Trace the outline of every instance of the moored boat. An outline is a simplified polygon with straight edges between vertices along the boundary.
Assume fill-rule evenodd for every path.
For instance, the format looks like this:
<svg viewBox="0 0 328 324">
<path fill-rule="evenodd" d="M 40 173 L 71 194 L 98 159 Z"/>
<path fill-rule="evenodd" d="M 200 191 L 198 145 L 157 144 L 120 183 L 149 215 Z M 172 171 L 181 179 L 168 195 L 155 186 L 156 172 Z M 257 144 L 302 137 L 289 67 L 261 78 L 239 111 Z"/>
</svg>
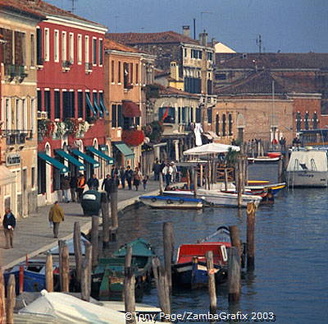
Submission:
<svg viewBox="0 0 328 324">
<path fill-rule="evenodd" d="M 203 199 L 199 198 L 194 198 L 193 195 L 186 191 L 185 194 L 177 195 L 160 195 L 140 196 L 139 198 L 144 204 L 153 208 L 160 208 L 181 209 L 200 209 L 204 207 L 204 203 Z"/>
<path fill-rule="evenodd" d="M 172 274 L 173 284 L 176 286 L 182 286 L 192 288 L 192 289 L 207 286 L 208 282 L 208 274 L 206 264 L 206 254 L 209 250 L 213 252 L 214 272 L 217 285 L 218 284 L 224 282 L 226 280 L 227 272 L 227 261 L 228 259 L 227 248 L 231 247 L 230 234 L 228 227 L 223 226 L 218 228 L 216 232 L 211 235 L 207 238 L 198 243 L 192 244 L 181 244 L 178 250 L 176 261 L 172 268 Z"/>
</svg>

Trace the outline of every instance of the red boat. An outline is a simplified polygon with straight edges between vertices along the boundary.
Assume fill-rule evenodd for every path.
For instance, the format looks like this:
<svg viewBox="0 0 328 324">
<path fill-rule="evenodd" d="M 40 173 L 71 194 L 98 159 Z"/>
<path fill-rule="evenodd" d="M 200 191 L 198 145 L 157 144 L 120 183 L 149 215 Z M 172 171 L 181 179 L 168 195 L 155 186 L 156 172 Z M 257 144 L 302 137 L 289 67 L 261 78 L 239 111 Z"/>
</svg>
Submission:
<svg viewBox="0 0 328 324">
<path fill-rule="evenodd" d="M 213 252 L 214 270 L 216 282 L 218 284 L 224 282 L 227 276 L 227 263 L 228 259 L 227 248 L 231 248 L 230 233 L 229 228 L 222 226 L 217 229 L 217 231 L 197 244 L 184 244 L 179 247 L 176 263 L 173 266 L 173 271 L 172 276 L 174 285 L 189 287 L 193 289 L 207 286 L 208 282 L 208 279 L 206 263 L 206 254 L 209 250 Z"/>
</svg>

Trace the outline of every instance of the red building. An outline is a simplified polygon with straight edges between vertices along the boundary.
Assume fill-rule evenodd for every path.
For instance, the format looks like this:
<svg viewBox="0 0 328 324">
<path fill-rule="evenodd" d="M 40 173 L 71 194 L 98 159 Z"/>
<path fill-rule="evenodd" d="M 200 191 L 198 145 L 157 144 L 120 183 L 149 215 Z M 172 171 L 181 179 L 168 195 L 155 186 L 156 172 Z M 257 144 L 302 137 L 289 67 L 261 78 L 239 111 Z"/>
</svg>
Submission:
<svg viewBox="0 0 328 324">
<path fill-rule="evenodd" d="M 61 181 L 63 176 L 68 174 L 74 176 L 82 171 L 88 179 L 95 172 L 100 179 L 108 172 L 109 164 L 113 161 L 106 153 L 107 147 L 105 131 L 105 117 L 107 110 L 104 100 L 104 54 L 103 43 L 105 34 L 107 30 L 105 26 L 92 22 L 44 2 L 35 0 L 36 1 L 28 1 L 29 6 L 47 17 L 38 25 L 36 37 L 36 48 L 38 96 L 38 133 L 39 137 L 38 148 L 38 203 L 41 205 L 61 198 Z"/>
</svg>

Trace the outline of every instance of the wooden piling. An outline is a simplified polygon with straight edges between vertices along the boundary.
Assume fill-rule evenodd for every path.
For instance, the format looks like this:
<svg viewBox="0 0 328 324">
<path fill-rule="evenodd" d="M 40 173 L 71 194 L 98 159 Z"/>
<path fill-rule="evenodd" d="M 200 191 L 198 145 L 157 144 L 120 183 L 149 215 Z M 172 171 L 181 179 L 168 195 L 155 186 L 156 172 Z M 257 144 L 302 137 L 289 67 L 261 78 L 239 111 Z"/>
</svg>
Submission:
<svg viewBox="0 0 328 324">
<path fill-rule="evenodd" d="M 228 189 L 228 172 L 227 168 L 224 168 L 224 177 L 225 191 L 229 190 Z"/>
<path fill-rule="evenodd" d="M 82 282 L 81 281 L 81 277 L 82 257 L 81 237 L 80 223 L 79 222 L 75 222 L 74 225 L 74 232 L 73 236 L 74 252 L 75 257 L 76 273 L 76 278 L 78 283 Z"/>
<path fill-rule="evenodd" d="M 248 203 L 247 206 L 247 271 L 253 271 L 255 268 L 255 239 L 254 235 L 255 227 L 255 213 L 256 207 L 254 203 Z"/>
<path fill-rule="evenodd" d="M 159 178 L 159 192 L 161 196 L 163 193 L 163 175 L 164 174 L 160 173 Z"/>
<path fill-rule="evenodd" d="M 103 248 L 106 249 L 109 247 L 109 243 L 110 239 L 109 237 L 110 225 L 110 218 L 109 209 L 110 205 L 106 193 L 102 193 L 101 198 L 101 207 L 102 215 L 103 241 Z"/>
<path fill-rule="evenodd" d="M 280 159 L 278 161 L 278 182 L 283 182 L 284 178 L 284 155 L 281 155 Z"/>
<path fill-rule="evenodd" d="M 24 266 L 19 266 L 19 294 L 23 293 L 24 289 Z"/>
<path fill-rule="evenodd" d="M 237 166 L 238 164 L 237 173 L 237 178 L 238 180 L 237 185 L 238 203 L 238 207 L 241 208 L 242 204 L 242 167 L 241 160 L 239 157 L 238 161 Z"/>
<path fill-rule="evenodd" d="M 164 256 L 164 266 L 167 277 L 169 290 L 169 294 L 171 294 L 172 290 L 172 265 L 174 249 L 174 235 L 173 226 L 172 222 L 165 222 L 163 225 L 163 234 Z"/>
<path fill-rule="evenodd" d="M 112 188 L 110 205 L 111 207 L 111 212 L 112 228 L 116 230 L 118 227 L 118 195 L 117 188 L 116 184 L 113 184 Z"/>
<path fill-rule="evenodd" d="M 163 313 L 168 315 L 171 314 L 170 298 L 168 284 L 167 276 L 165 274 L 165 270 L 161 266 L 160 261 L 156 256 L 152 261 L 153 272 L 156 286 L 158 295 L 159 303 L 161 309 Z M 165 320 L 163 321 L 169 321 L 167 320 L 163 319 Z"/>
<path fill-rule="evenodd" d="M 6 311 L 5 294 L 5 286 L 3 272 L 1 266 L 0 269 L 0 323 L 5 323 L 6 315 Z"/>
<path fill-rule="evenodd" d="M 13 324 L 14 322 L 14 309 L 16 301 L 15 284 L 15 276 L 12 274 L 11 274 L 7 285 L 7 289 L 6 308 L 6 318 L 7 324 Z"/>
<path fill-rule="evenodd" d="M 45 277 L 46 289 L 48 292 L 52 292 L 54 291 L 54 287 L 53 268 L 53 258 L 51 253 L 49 251 L 47 254 L 46 260 Z"/>
<path fill-rule="evenodd" d="M 240 238 L 239 228 L 238 227 L 234 225 L 235 226 L 229 226 L 230 235 L 231 241 L 232 246 L 238 247 L 237 248 L 239 252 L 239 255 L 241 255 L 242 251 L 241 243 Z"/>
<path fill-rule="evenodd" d="M 194 186 L 194 196 L 196 199 L 197 195 L 198 181 L 198 176 L 197 171 L 198 170 L 194 169 L 194 180 L 193 178 Z"/>
<path fill-rule="evenodd" d="M 232 247 L 228 249 L 228 301 L 233 303 L 234 302 L 238 301 L 240 299 L 241 281 L 240 255 L 237 247 Z"/>
<path fill-rule="evenodd" d="M 99 246 L 98 248 L 99 234 L 99 217 L 97 216 L 92 216 L 92 224 L 91 235 L 92 253 L 92 267 L 94 267 L 98 264 Z"/>
<path fill-rule="evenodd" d="M 82 268 L 81 289 L 81 299 L 85 301 L 90 301 L 91 289 L 91 278 L 92 258 L 92 246 L 89 242 L 85 242 L 85 257 L 82 264 Z"/>
<path fill-rule="evenodd" d="M 61 240 L 59 240 L 59 257 L 60 277 L 60 282 L 61 292 L 69 292 L 69 256 L 68 247 L 65 241 Z"/>
<path fill-rule="evenodd" d="M 216 314 L 217 308 L 217 299 L 216 292 L 215 277 L 214 266 L 213 257 L 213 253 L 212 251 L 208 251 L 207 253 L 206 251 L 206 260 L 208 279 L 208 286 L 210 301 L 210 313 L 212 314 Z"/>
<path fill-rule="evenodd" d="M 132 248 L 131 246 L 127 246 L 127 250 L 125 258 L 125 264 L 124 291 L 124 298 L 125 310 L 126 314 L 130 313 L 130 317 L 126 317 L 126 323 L 131 324 L 135 324 L 136 322 L 135 305 L 135 276 L 132 269 L 131 265 L 132 261 Z"/>
</svg>

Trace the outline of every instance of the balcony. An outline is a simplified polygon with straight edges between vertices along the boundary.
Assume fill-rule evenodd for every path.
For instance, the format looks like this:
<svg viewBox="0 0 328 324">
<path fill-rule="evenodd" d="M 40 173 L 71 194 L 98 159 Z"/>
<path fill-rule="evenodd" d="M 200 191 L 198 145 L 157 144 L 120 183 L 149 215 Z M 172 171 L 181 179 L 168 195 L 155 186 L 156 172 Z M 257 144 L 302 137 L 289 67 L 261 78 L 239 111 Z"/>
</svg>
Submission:
<svg viewBox="0 0 328 324">
<path fill-rule="evenodd" d="M 11 129 L 13 130 L 2 130 L 1 132 L 1 136 L 4 138 L 6 138 L 6 143 L 7 145 L 24 144 L 28 139 L 32 139 L 32 130 L 17 130 Z"/>
<path fill-rule="evenodd" d="M 5 67 L 5 73 L 6 81 L 10 82 L 14 80 L 15 78 L 20 84 L 28 75 L 25 70 L 25 66 L 24 65 L 10 64 L 6 64 Z"/>
<path fill-rule="evenodd" d="M 72 63 L 71 61 L 67 60 L 66 60 L 62 62 L 62 71 L 64 72 L 68 72 L 70 70 Z"/>
<path fill-rule="evenodd" d="M 86 74 L 90 74 L 92 71 L 92 63 L 88 62 L 86 62 L 85 65 L 85 72 Z"/>
</svg>

